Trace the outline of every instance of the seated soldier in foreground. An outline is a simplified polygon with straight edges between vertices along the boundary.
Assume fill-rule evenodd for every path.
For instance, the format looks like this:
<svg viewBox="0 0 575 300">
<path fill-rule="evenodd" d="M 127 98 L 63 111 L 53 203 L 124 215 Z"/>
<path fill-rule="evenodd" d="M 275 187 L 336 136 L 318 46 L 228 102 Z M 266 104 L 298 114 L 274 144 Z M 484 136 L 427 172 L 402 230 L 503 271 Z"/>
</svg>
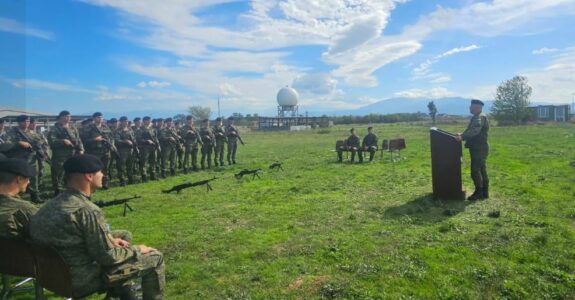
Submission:
<svg viewBox="0 0 575 300">
<path fill-rule="evenodd" d="M 364 138 L 362 144 L 361 151 L 363 151 L 359 153 L 359 158 L 361 163 L 363 161 L 363 157 L 362 152 L 364 151 L 369 152 L 370 155 L 369 160 L 371 163 L 373 160 L 374 156 L 377 151 L 378 147 L 378 140 L 377 136 L 373 133 L 373 127 L 369 126 L 371 127 L 368 127 L 368 133 Z"/>
<path fill-rule="evenodd" d="M 17 194 L 25 192 L 30 182 L 30 178 L 36 175 L 36 170 L 23 159 L 11 158 L 6 158 L 2 155 L 0 159 L 0 236 L 12 238 L 27 238 L 30 219 L 36 212 L 37 208 L 30 203 L 19 199 Z"/>
<path fill-rule="evenodd" d="M 338 149 L 338 162 L 342 162 L 342 152 L 345 151 L 350 151 L 351 153 L 351 162 L 353 163 L 354 161 L 356 152 L 360 149 L 360 140 L 358 136 L 357 137 L 356 132 L 354 128 L 353 127 L 350 131 L 350 136 L 344 141 L 344 145 L 342 148 Z M 360 157 L 360 163 L 361 161 L 361 155 Z"/>
<path fill-rule="evenodd" d="M 163 255 L 155 249 L 142 245 L 132 246 L 129 242 L 114 235 L 109 229 L 101 209 L 91 202 L 90 198 L 96 188 L 102 188 L 103 164 L 97 157 L 90 155 L 80 155 L 69 158 L 64 164 L 67 190 L 46 203 L 30 221 L 30 235 L 34 241 L 54 247 L 60 254 L 70 268 L 74 295 L 80 298 L 96 292 L 108 291 L 109 296 L 119 297 L 121 299 L 136 299 L 129 287 L 128 282 L 138 276 L 142 277 L 143 299 L 163 299 L 163 291 L 165 284 Z"/>
</svg>

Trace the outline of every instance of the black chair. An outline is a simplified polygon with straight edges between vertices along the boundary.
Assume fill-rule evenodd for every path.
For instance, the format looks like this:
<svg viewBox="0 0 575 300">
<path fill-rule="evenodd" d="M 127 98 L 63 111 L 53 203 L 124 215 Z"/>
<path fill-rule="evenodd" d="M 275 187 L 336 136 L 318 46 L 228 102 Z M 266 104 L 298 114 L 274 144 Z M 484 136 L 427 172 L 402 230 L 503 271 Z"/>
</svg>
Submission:
<svg viewBox="0 0 575 300">
<path fill-rule="evenodd" d="M 23 240 L 0 237 L 0 272 L 2 276 L 3 289 L 0 295 L 2 300 L 8 299 L 9 295 L 15 292 L 34 290 L 35 292 L 35 299 L 44 299 L 43 290 L 38 281 L 34 279 L 36 274 L 36 265 L 31 243 Z M 14 286 L 10 286 L 10 276 L 24 277 L 27 278 L 15 284 Z M 32 280 L 34 287 L 22 286 Z"/>
</svg>

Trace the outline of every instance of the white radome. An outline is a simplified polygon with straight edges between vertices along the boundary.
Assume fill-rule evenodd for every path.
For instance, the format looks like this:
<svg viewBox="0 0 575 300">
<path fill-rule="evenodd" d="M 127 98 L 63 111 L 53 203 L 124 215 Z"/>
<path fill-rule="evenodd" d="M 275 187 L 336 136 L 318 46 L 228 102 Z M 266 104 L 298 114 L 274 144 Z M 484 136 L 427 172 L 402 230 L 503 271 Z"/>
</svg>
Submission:
<svg viewBox="0 0 575 300">
<path fill-rule="evenodd" d="M 296 90 L 290 87 L 285 87 L 280 89 L 277 95 L 277 99 L 278 105 L 283 106 L 296 106 L 298 102 L 299 96 Z"/>
</svg>

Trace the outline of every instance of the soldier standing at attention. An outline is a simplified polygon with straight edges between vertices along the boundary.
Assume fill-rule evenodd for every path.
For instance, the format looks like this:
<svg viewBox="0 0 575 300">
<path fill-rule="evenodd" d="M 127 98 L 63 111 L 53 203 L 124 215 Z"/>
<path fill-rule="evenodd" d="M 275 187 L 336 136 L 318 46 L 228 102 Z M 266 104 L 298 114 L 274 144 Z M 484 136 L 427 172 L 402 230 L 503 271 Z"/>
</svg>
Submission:
<svg viewBox="0 0 575 300">
<path fill-rule="evenodd" d="M 224 128 L 222 118 L 218 117 L 216 120 L 216 124 L 213 128 L 213 133 L 215 137 L 215 147 L 214 160 L 215 166 L 218 166 L 218 161 L 220 166 L 224 166 L 224 146 L 227 141 L 226 137 L 226 133 Z"/>
<path fill-rule="evenodd" d="M 159 140 L 161 130 L 164 126 L 164 120 L 161 118 L 157 118 L 154 127 L 156 132 L 156 136 L 158 137 Z M 158 175 L 161 171 L 161 161 L 163 148 L 162 150 L 160 146 L 160 150 L 157 151 L 157 155 L 156 172 Z"/>
<path fill-rule="evenodd" d="M 131 127 L 132 132 L 134 137 L 137 137 L 139 131 L 142 125 L 142 121 L 140 117 L 137 117 L 133 119 L 133 124 Z M 135 159 L 133 161 L 133 165 L 132 172 L 135 174 L 139 172 L 139 160 L 136 156 Z"/>
<path fill-rule="evenodd" d="M 163 299 L 163 292 L 165 284 L 163 254 L 155 249 L 142 245 L 131 245 L 129 241 L 119 237 L 118 232 L 110 231 L 102 210 L 90 200 L 95 190 L 102 187 L 103 169 L 104 165 L 97 157 L 90 155 L 79 155 L 71 158 L 64 164 L 67 190 L 49 201 L 33 216 L 30 222 L 30 235 L 33 241 L 54 247 L 70 268 L 74 298 L 82 298 L 95 292 L 108 291 L 108 297 L 118 297 L 122 299 L 136 299 L 130 289 L 128 281 L 142 276 L 142 285 L 143 299 Z"/>
<path fill-rule="evenodd" d="M 459 141 L 466 140 L 465 147 L 469 149 L 471 161 L 471 176 L 475 186 L 475 192 L 467 199 L 472 201 L 489 198 L 489 181 L 486 169 L 486 160 L 488 156 L 489 149 L 488 140 L 489 122 L 486 116 L 482 114 L 483 102 L 479 100 L 474 99 L 471 100 L 470 111 L 473 115 L 467 128 L 462 134 L 458 134 L 455 138 Z"/>
<path fill-rule="evenodd" d="M 33 141 L 43 149 L 44 153 L 48 153 L 48 142 L 46 138 L 43 133 L 37 131 L 37 122 L 34 118 L 30 118 L 30 122 L 28 130 L 28 134 L 33 140 Z M 44 160 L 37 156 L 38 174 L 37 179 L 38 177 L 38 188 L 41 189 L 45 186 L 43 185 L 44 165 Z"/>
<path fill-rule="evenodd" d="M 56 196 L 63 189 L 63 178 L 64 174 L 63 165 L 66 160 L 76 154 L 84 154 L 84 147 L 77 129 L 69 125 L 71 119 L 70 112 L 64 110 L 59 113 L 58 118 L 54 126 L 49 130 L 48 137 L 48 141 L 52 151 L 51 177 L 52 181 L 52 187 Z"/>
<path fill-rule="evenodd" d="M 87 153 L 96 156 L 104 165 L 102 171 L 104 175 L 103 182 L 103 188 L 108 190 L 110 179 L 109 174 L 109 170 L 111 159 L 111 147 L 114 147 L 113 142 L 113 134 L 111 129 L 104 124 L 103 120 L 103 116 L 101 112 L 96 112 L 91 116 L 94 122 L 86 131 L 86 136 L 87 140 L 85 144 Z"/>
<path fill-rule="evenodd" d="M 140 129 L 137 133 L 137 142 L 140 149 L 140 172 L 143 183 L 148 181 L 147 171 L 150 175 L 150 179 L 157 180 L 156 173 L 157 154 L 156 150 L 159 146 L 159 142 L 156 133 L 155 129 L 151 125 L 151 119 L 148 115 L 143 118 L 143 124 Z"/>
<path fill-rule="evenodd" d="M 133 149 L 135 146 L 135 137 L 134 137 L 131 129 L 128 124 L 128 118 L 123 115 L 120 119 L 120 126 L 115 132 L 115 139 L 114 141 L 119 153 L 119 159 L 117 162 L 117 168 L 120 186 L 126 186 L 125 177 L 127 176 L 128 180 L 128 184 L 134 184 L 133 171 L 132 173 L 134 157 Z"/>
<path fill-rule="evenodd" d="M 344 145 L 344 149 L 351 152 L 351 162 L 353 163 L 354 161 L 356 152 L 360 149 L 360 140 L 356 133 L 355 129 L 353 127 L 350 131 L 350 136 L 345 140 Z M 340 149 L 338 152 L 338 162 L 342 162 L 342 152 Z"/>
<path fill-rule="evenodd" d="M 189 172 L 190 163 L 189 158 L 192 157 L 191 162 L 193 172 L 198 170 L 197 165 L 198 148 L 198 144 L 202 145 L 201 137 L 198 130 L 194 127 L 193 116 L 187 116 L 186 119 L 187 124 L 181 128 L 180 132 L 180 136 L 182 136 L 185 142 L 184 147 L 185 145 L 184 162 L 184 172 L 187 173 Z"/>
<path fill-rule="evenodd" d="M 36 176 L 36 170 L 22 159 L 10 158 L 6 158 L 0 154 L 0 237 L 17 238 L 28 238 L 28 227 L 31 217 L 36 213 L 37 209 L 34 205 L 19 199 L 18 194 L 25 192 L 30 182 L 30 178 Z"/>
<path fill-rule="evenodd" d="M 175 165 L 177 146 L 178 141 L 176 137 L 175 129 L 173 126 L 173 122 L 172 118 L 167 118 L 165 121 L 165 127 L 161 129 L 158 137 L 160 141 L 162 150 L 161 163 L 161 169 L 162 167 L 161 175 L 162 179 L 166 177 L 168 162 L 169 164 L 170 175 L 175 175 Z"/>
<path fill-rule="evenodd" d="M 177 151 L 176 150 L 177 165 L 178 169 L 183 169 L 184 151 L 185 151 L 183 143 L 181 138 L 177 139 L 178 144 Z M 180 136 L 180 131 L 182 127 L 182 122 L 178 120 L 174 122 L 174 128 L 177 135 Z"/>
<path fill-rule="evenodd" d="M 368 133 L 364 138 L 362 144 L 361 150 L 369 152 L 370 155 L 369 160 L 371 163 L 373 160 L 374 156 L 378 149 L 378 140 L 377 136 L 373 133 L 373 127 L 369 126 L 371 127 L 368 127 Z M 361 151 L 359 154 L 360 163 L 361 162 L 363 161 L 363 156 Z"/>
<path fill-rule="evenodd" d="M 5 126 L 5 120 L 2 118 L 0 118 L 0 152 L 3 152 L 8 149 L 11 148 L 12 144 L 8 143 L 6 136 L 6 132 L 4 128 Z"/>
<path fill-rule="evenodd" d="M 228 143 L 227 156 L 227 160 L 229 165 L 236 164 L 236 158 L 237 144 L 238 138 L 242 145 L 245 145 L 239 134 L 238 130 L 234 124 L 234 118 L 229 116 L 228 121 L 228 125 L 226 128 L 226 132 Z"/>
<path fill-rule="evenodd" d="M 202 145 L 201 152 L 202 152 L 201 161 L 201 170 L 205 169 L 205 163 L 207 158 L 207 168 L 210 169 L 211 167 L 211 156 L 215 141 L 215 138 L 209 126 L 209 120 L 205 118 L 202 122 L 200 129 L 200 133 Z"/>
</svg>

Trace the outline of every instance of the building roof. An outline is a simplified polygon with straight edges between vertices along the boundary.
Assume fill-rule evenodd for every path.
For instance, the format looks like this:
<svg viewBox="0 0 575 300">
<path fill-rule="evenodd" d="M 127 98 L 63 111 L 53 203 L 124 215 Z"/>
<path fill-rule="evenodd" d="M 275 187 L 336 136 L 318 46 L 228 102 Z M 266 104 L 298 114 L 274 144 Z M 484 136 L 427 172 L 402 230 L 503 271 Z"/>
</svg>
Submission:
<svg viewBox="0 0 575 300">
<path fill-rule="evenodd" d="M 40 116 L 49 116 L 53 114 L 47 113 L 39 112 L 27 110 L 24 110 L 20 108 L 16 108 L 0 107 L 0 118 L 3 118 L 9 116 L 19 115 Z"/>
</svg>

